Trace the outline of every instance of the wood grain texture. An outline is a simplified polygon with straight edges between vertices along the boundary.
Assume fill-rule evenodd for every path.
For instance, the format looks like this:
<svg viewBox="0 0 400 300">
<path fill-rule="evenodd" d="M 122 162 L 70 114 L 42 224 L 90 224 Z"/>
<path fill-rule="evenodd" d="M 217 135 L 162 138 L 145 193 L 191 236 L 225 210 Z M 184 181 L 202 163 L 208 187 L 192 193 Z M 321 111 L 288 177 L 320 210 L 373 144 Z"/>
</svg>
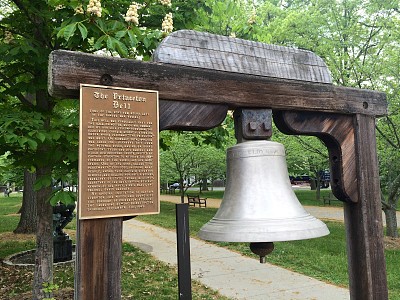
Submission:
<svg viewBox="0 0 400 300">
<path fill-rule="evenodd" d="M 164 130 L 168 129 L 173 130 L 207 130 L 215 127 L 222 123 L 226 116 L 228 108 L 226 105 L 206 104 L 186 102 L 161 100 L 159 104 L 159 126 L 160 130 Z"/>
<path fill-rule="evenodd" d="M 275 123 L 279 130 L 286 134 L 307 135 L 315 136 L 321 139 L 328 148 L 330 164 L 332 193 L 340 200 L 346 202 L 358 202 L 359 196 L 356 163 L 356 149 L 353 116 L 337 114 L 313 112 L 304 112 L 276 111 L 274 114 Z"/>
<path fill-rule="evenodd" d="M 112 299 L 121 299 L 121 287 L 120 283 L 121 279 L 122 255 L 122 218 L 107 218 L 103 219 L 79 220 L 78 225 L 77 247 L 78 247 L 76 262 L 75 289 L 75 300 Z"/>
<path fill-rule="evenodd" d="M 179 30 L 171 34 L 162 41 L 153 54 L 153 61 L 195 67 L 231 72 L 297 80 L 324 83 L 333 83 L 328 69 L 324 61 L 314 53 L 309 51 L 251 41 L 207 33 L 190 30 Z"/>
<path fill-rule="evenodd" d="M 274 78 L 173 65 L 138 61 L 126 59 L 112 58 L 74 52 L 58 50 L 51 53 L 49 71 L 49 93 L 55 97 L 70 98 L 78 98 L 80 83 L 94 84 L 154 90 L 158 90 L 160 100 L 168 100 L 227 105 L 230 110 L 239 107 L 254 108 L 258 107 L 285 110 L 310 110 L 350 114 L 358 113 L 377 116 L 387 114 L 387 108 L 386 97 L 384 93 L 366 90 L 338 87 L 332 85 Z"/>
<path fill-rule="evenodd" d="M 352 116 L 346 115 L 311 112 L 274 112 L 275 123 L 280 130 L 288 134 L 312 135 L 320 138 L 328 147 L 330 160 L 332 191 L 338 199 L 345 202 L 345 215 L 350 293 L 352 300 L 384 300 L 388 299 L 384 249 L 378 166 L 376 151 L 375 122 L 373 117 L 362 115 L 356 115 Z"/>
<path fill-rule="evenodd" d="M 345 220 L 347 236 L 347 245 L 349 272 L 350 294 L 352 300 L 388 300 L 388 294 L 384 250 L 380 191 L 378 165 L 376 150 L 375 118 L 359 115 L 354 116 L 355 122 L 356 164 L 358 181 L 359 197 L 358 203 L 345 203 Z"/>
</svg>

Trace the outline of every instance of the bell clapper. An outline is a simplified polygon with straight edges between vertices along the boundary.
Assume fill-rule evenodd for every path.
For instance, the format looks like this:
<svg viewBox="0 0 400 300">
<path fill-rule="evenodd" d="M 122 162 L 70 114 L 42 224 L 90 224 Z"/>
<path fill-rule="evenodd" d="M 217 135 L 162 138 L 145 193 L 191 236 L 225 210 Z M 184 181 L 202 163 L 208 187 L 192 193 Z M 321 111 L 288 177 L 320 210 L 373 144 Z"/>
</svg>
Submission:
<svg viewBox="0 0 400 300">
<path fill-rule="evenodd" d="M 260 259 L 260 263 L 266 263 L 266 259 L 265 256 L 271 253 L 274 249 L 274 243 L 272 242 L 257 242 L 253 243 L 250 243 L 250 249 L 254 254 L 259 255 Z"/>
</svg>

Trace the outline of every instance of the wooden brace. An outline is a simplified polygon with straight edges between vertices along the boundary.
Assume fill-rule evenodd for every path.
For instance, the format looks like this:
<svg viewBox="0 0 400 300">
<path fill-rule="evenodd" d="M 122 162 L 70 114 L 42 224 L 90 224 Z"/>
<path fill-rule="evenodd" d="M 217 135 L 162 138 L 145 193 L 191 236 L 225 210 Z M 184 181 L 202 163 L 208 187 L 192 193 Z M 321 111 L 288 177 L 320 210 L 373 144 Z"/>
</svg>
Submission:
<svg viewBox="0 0 400 300">
<path fill-rule="evenodd" d="M 330 166 L 332 190 L 333 194 L 340 200 L 344 202 L 358 202 L 358 189 L 356 165 L 356 154 L 354 125 L 353 116 L 341 114 L 315 112 L 283 111 L 274 111 L 274 120 L 276 125 L 281 132 L 291 135 L 308 135 L 318 137 L 328 147 Z"/>
</svg>

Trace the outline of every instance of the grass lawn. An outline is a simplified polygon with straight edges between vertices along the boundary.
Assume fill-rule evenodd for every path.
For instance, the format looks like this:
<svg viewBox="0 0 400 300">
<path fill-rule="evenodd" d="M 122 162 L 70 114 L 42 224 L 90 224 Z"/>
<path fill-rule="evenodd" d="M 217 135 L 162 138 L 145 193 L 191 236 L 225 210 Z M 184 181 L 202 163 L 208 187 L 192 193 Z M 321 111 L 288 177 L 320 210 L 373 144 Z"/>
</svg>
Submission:
<svg viewBox="0 0 400 300">
<path fill-rule="evenodd" d="M 268 263 L 269 262 L 295 271 L 336 285 L 347 287 L 348 283 L 345 229 L 343 223 L 331 222 L 326 222 L 331 234 L 325 237 L 315 239 L 299 241 L 275 243 L 275 249 L 267 258 Z M 399 270 L 400 254 L 399 240 L 392 249 L 386 249 L 385 253 L 387 264 L 387 268 L 389 291 L 389 298 L 392 300 L 400 300 L 400 274 Z M 167 228 L 175 229 L 175 204 L 167 202 L 161 202 L 161 215 L 156 215 L 140 216 L 139 219 L 147 222 Z M 191 236 L 196 237 L 198 232 L 202 225 L 209 221 L 215 214 L 217 209 L 213 208 L 197 208 L 189 207 L 190 219 L 189 218 Z M 229 248 L 233 250 L 258 259 L 249 249 L 247 243 L 217 243 L 220 245 Z"/>
<path fill-rule="evenodd" d="M 300 241 L 275 243 L 275 250 L 266 258 L 269 262 L 321 280 L 341 286 L 348 286 L 345 232 L 343 224 L 334 222 L 326 222 L 332 234 L 326 237 L 316 239 Z M 123 299 L 177 299 L 177 276 L 175 268 L 166 265 L 154 259 L 149 255 L 127 244 L 124 244 L 123 266 L 122 273 L 122 289 Z M 17 224 L 19 217 L 16 213 L 20 207 L 21 197 L 15 197 L 5 198 L 0 196 L 0 259 L 20 251 L 34 248 L 34 236 L 15 235 L 11 233 Z M 29 291 L 32 280 L 32 269 L 14 269 L 0 265 L 0 299 L 30 299 L 29 296 L 24 297 L 22 293 Z M 400 274 L 399 270 L 400 252 L 399 244 L 397 240 L 391 248 L 385 249 L 389 290 L 389 300 L 400 300 Z M 175 230 L 175 204 L 161 201 L 161 215 L 142 216 L 138 219 L 157 225 Z M 195 237 L 202 225 L 209 221 L 216 213 L 216 208 L 197 208 L 190 207 L 190 228 L 191 236 Z M 72 297 L 73 289 L 73 270 L 72 265 L 55 269 L 55 283 L 59 285 L 63 293 Z M 193 299 L 227 299 L 194 282 L 193 287 Z M 247 243 L 219 243 L 219 245 L 258 259 L 249 249 Z M 315 202 L 315 191 L 297 190 L 296 195 L 303 204 L 310 205 Z M 207 192 L 206 197 L 213 198 L 222 198 L 222 192 Z M 68 228 L 74 229 L 75 227 L 73 223 Z M 73 299 L 56 297 L 56 299 Z M 323 193 L 330 192 L 323 189 Z"/>
<path fill-rule="evenodd" d="M 123 259 L 121 284 L 122 288 L 122 299 L 178 299 L 178 281 L 176 268 L 167 265 L 154 259 L 152 256 L 128 244 L 123 244 Z M 21 204 L 21 197 L 4 197 L 0 196 L 0 299 L 14 300 L 25 300 L 32 299 L 30 293 L 33 277 L 33 268 L 29 267 L 19 268 L 15 267 L 11 267 L 1 263 L 1 260 L 10 255 L 21 251 L 33 249 L 35 246 L 35 237 L 31 235 L 16 235 L 12 233 L 18 223 L 19 215 L 16 214 Z M 54 281 L 59 287 L 55 295 L 55 299 L 60 300 L 73 299 L 74 273 L 73 264 L 65 264 L 63 265 L 56 265 L 54 269 Z M 211 300 L 213 299 L 226 300 L 230 299 L 220 295 L 216 292 L 207 288 L 194 280 L 192 284 L 193 299 L 198 299 Z M 75 229 L 75 225 L 72 221 L 68 226 L 69 230 Z"/>
</svg>

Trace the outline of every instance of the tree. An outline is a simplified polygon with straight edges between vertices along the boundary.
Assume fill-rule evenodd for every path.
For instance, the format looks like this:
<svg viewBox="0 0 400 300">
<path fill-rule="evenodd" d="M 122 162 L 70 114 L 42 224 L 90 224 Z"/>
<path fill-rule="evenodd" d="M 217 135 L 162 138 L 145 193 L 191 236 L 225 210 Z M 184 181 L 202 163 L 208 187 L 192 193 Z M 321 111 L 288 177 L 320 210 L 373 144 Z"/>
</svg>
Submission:
<svg viewBox="0 0 400 300">
<path fill-rule="evenodd" d="M 37 178 L 35 183 L 38 223 L 35 274 L 33 293 L 34 299 L 40 299 L 46 296 L 42 289 L 44 283 L 51 283 L 53 255 L 52 244 L 52 208 L 50 203 L 75 201 L 72 193 L 67 193 L 62 190 L 56 193 L 51 192 L 53 180 L 58 181 L 77 171 L 77 148 L 78 140 L 77 101 L 54 99 L 47 94 L 47 69 L 49 52 L 56 49 L 65 49 L 92 52 L 100 51 L 104 54 L 135 58 L 148 59 L 161 38 L 173 30 L 171 10 L 177 15 L 180 25 L 186 20 L 176 9 L 181 3 L 183 7 L 190 5 L 179 1 L 172 8 L 169 1 L 132 3 L 128 1 L 110 1 L 102 3 L 98 1 L 66 1 L 62 0 L 38 1 L 15 0 L 0 2 L 1 11 L 0 20 L 0 100 L 0 150 L 8 149 L 17 164 L 35 172 Z"/>
<path fill-rule="evenodd" d="M 400 157 L 399 153 L 400 147 L 400 138 L 397 125 L 400 121 L 397 113 L 379 121 L 379 125 L 377 128 L 379 133 L 382 138 L 378 140 L 379 157 L 380 165 L 381 187 L 382 191 L 381 195 L 382 199 L 382 208 L 385 213 L 386 223 L 386 234 L 391 237 L 399 237 L 397 226 L 397 219 L 396 212 L 400 194 L 400 175 L 399 171 L 400 165 L 399 166 Z"/>
<path fill-rule="evenodd" d="M 168 149 L 160 151 L 160 165 L 161 173 L 166 173 L 173 176 L 173 178 L 178 178 L 180 191 L 181 203 L 184 203 L 184 194 L 188 187 L 188 184 L 185 188 L 185 181 L 194 173 L 193 171 L 198 163 L 199 155 L 198 157 L 199 147 L 192 145 L 190 138 L 190 133 L 185 133 L 175 134 L 172 132 L 163 132 L 162 135 L 170 135 L 169 139 L 170 143 Z"/>
<path fill-rule="evenodd" d="M 378 153 L 380 165 L 380 170 L 382 197 L 382 207 L 385 213 L 387 229 L 386 234 L 391 237 L 400 237 L 398 233 L 396 211 L 400 200 L 400 175 L 398 163 L 400 160 L 400 147 L 399 124 L 400 126 L 399 111 L 400 83 L 400 70 L 399 66 L 400 60 L 400 49 L 396 46 L 385 50 L 388 55 L 385 61 L 385 65 L 381 66 L 385 74 L 379 84 L 379 88 L 387 93 L 389 102 L 389 116 L 378 120 L 377 124 L 378 140 Z M 398 40 L 400 31 L 392 30 L 393 40 Z"/>
<path fill-rule="evenodd" d="M 225 173 L 225 150 L 217 148 L 213 145 L 208 144 L 207 138 L 207 134 L 202 134 L 190 132 L 179 133 L 168 131 L 162 133 L 162 138 L 167 138 L 169 142 L 165 149 L 160 152 L 160 162 L 161 176 L 164 182 L 175 178 L 179 179 L 181 202 L 184 203 L 184 194 L 189 187 L 196 183 L 203 183 L 218 177 L 223 177 Z"/>
<path fill-rule="evenodd" d="M 285 145 L 287 157 L 286 155 L 289 174 L 293 176 L 297 176 L 306 174 L 311 176 L 311 180 L 315 180 L 316 196 L 316 200 L 320 202 L 320 195 L 321 183 L 320 172 L 329 168 L 329 163 L 327 150 L 320 140 L 314 137 L 286 136 L 276 131 L 275 132 L 273 139 Z"/>
<path fill-rule="evenodd" d="M 201 182 L 200 187 L 200 192 L 208 189 L 208 181 L 212 182 L 216 179 L 224 179 L 226 174 L 225 152 L 224 149 L 218 149 L 213 146 L 209 145 L 201 145 L 197 154 L 198 158 L 196 159 L 197 163 L 194 170 L 194 176 Z"/>
<path fill-rule="evenodd" d="M 378 89 L 386 92 L 391 106 L 390 114 L 397 114 L 398 93 L 397 84 L 399 75 L 398 68 L 399 46 L 398 42 L 399 34 L 399 3 L 391 0 L 379 1 L 364 1 L 356 0 L 338 1 L 316 0 L 302 1 L 295 0 L 275 3 L 268 1 L 258 2 L 257 13 L 252 27 L 263 27 L 265 33 L 257 35 L 259 41 L 296 47 L 311 50 L 323 58 L 331 72 L 334 83 L 344 86 L 361 88 Z M 380 169 L 384 179 L 382 188 L 384 197 L 383 206 L 386 216 L 394 216 L 399 196 L 399 187 L 396 174 L 400 174 L 389 167 L 391 163 L 380 163 Z M 397 157 L 396 132 L 399 125 L 398 118 L 391 117 L 391 121 L 378 121 L 378 138 L 386 139 L 386 147 L 380 147 L 379 158 L 389 157 L 385 152 L 391 153 L 393 157 Z M 397 231 L 393 217 L 389 217 L 388 228 L 388 236 Z M 388 147 L 394 148 L 388 152 Z"/>
</svg>

